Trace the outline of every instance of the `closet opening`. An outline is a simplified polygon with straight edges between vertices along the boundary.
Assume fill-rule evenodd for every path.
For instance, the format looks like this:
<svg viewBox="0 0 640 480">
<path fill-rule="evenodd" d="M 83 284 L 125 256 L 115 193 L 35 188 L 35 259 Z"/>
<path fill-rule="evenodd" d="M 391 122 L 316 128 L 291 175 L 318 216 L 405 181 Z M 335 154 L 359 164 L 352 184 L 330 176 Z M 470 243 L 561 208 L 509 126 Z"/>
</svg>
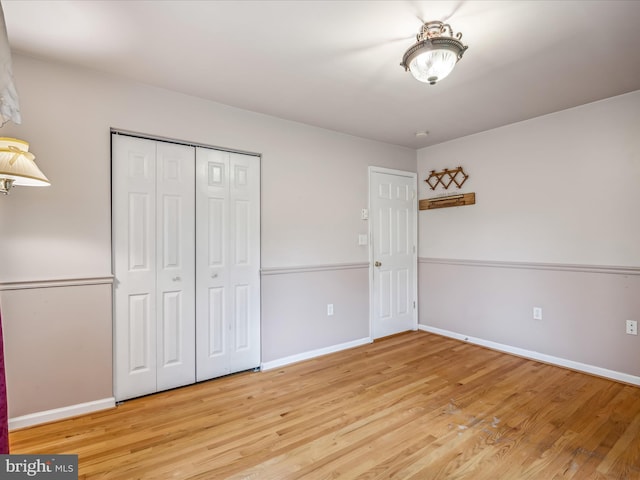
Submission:
<svg viewBox="0 0 640 480">
<path fill-rule="evenodd" d="M 260 155 L 146 137 L 112 130 L 112 238 L 114 285 L 114 395 L 119 401 L 259 367 L 261 358 L 260 341 Z"/>
</svg>

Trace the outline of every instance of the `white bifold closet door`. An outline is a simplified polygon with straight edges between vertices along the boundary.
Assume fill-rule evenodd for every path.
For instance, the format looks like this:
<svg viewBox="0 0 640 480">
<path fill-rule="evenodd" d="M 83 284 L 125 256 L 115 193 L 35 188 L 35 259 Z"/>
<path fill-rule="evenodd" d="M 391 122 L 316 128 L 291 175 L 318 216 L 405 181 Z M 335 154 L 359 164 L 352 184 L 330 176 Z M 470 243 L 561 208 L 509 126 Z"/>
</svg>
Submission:
<svg viewBox="0 0 640 480">
<path fill-rule="evenodd" d="M 114 320 L 115 394 L 117 401 L 192 383 L 195 379 L 195 327 L 193 319 L 195 314 L 194 203 L 194 147 L 117 135 L 112 135 L 113 219 L 114 267 L 115 278 Z"/>
<path fill-rule="evenodd" d="M 196 326 L 196 369 L 198 381 L 258 367 L 260 363 L 260 165 L 259 157 L 197 147 L 196 152 Z"/>
<path fill-rule="evenodd" d="M 258 367 L 260 363 L 260 157 L 114 134 L 112 138 L 112 200 L 114 275 L 114 330 L 115 396 L 118 401 Z"/>
</svg>

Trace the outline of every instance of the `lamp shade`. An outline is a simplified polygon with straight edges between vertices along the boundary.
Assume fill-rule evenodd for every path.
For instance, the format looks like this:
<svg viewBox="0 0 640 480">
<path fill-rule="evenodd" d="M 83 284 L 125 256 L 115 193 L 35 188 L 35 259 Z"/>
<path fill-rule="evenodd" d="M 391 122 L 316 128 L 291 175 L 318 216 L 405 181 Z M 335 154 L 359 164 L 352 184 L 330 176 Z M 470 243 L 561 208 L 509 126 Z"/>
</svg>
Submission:
<svg viewBox="0 0 640 480">
<path fill-rule="evenodd" d="M 27 186 L 49 186 L 50 183 L 46 176 L 42 173 L 34 161 L 35 156 L 28 151 L 30 145 L 25 141 L 12 138 L 0 137 L 0 180 L 11 181 L 12 185 Z"/>
</svg>

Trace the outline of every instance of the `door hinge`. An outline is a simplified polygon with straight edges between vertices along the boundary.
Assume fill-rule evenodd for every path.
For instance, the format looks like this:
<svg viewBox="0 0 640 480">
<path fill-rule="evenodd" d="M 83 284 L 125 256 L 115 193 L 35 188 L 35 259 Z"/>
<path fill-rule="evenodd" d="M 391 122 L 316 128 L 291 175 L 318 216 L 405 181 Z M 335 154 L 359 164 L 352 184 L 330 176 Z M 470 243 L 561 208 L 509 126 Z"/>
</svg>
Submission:
<svg viewBox="0 0 640 480">
<path fill-rule="evenodd" d="M 416 303 L 417 302 L 413 301 L 413 306 L 414 310 L 416 307 Z"/>
</svg>

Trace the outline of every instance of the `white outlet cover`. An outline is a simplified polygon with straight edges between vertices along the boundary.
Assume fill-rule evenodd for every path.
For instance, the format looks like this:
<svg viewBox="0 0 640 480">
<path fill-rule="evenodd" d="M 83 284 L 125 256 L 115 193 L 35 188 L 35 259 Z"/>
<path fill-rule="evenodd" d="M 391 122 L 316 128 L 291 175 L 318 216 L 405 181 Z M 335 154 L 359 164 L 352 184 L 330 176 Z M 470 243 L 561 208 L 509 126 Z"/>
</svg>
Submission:
<svg viewBox="0 0 640 480">
<path fill-rule="evenodd" d="M 632 335 L 637 335 L 637 321 L 630 320 L 626 320 L 626 333 Z"/>
<path fill-rule="evenodd" d="M 542 320 L 542 308 L 540 307 L 533 307 L 533 319 L 536 320 Z"/>
</svg>

